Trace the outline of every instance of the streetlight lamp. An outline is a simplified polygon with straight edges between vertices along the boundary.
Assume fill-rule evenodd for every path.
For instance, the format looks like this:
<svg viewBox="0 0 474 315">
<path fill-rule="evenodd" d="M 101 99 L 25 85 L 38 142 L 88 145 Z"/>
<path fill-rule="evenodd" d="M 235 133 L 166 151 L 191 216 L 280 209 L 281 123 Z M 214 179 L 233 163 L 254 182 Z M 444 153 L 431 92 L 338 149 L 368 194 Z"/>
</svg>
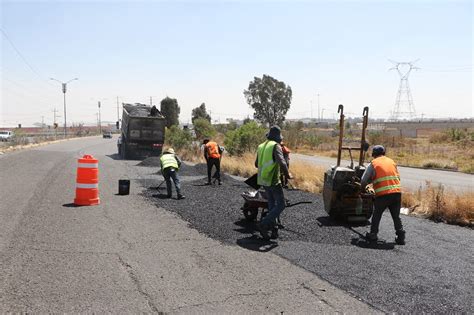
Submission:
<svg viewBox="0 0 474 315">
<path fill-rule="evenodd" d="M 75 78 L 70 80 L 66 82 L 63 82 L 53 78 L 50 78 L 50 80 L 56 81 L 62 84 L 62 90 L 64 97 L 64 136 L 66 139 L 67 133 L 67 126 L 66 109 L 66 98 L 67 84 L 73 81 L 78 80 L 78 78 Z"/>
</svg>

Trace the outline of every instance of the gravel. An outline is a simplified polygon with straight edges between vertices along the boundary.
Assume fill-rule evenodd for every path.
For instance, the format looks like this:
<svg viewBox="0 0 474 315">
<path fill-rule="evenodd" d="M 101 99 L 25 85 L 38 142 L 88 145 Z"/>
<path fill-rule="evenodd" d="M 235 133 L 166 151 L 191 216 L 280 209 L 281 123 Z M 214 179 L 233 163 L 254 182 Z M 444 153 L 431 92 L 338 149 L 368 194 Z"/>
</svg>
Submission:
<svg viewBox="0 0 474 315">
<path fill-rule="evenodd" d="M 293 206 L 286 208 L 281 217 L 285 229 L 280 230 L 280 237 L 277 242 L 263 242 L 255 228 L 255 222 L 246 222 L 241 210 L 244 200 L 239 194 L 252 189 L 241 181 L 225 176 L 222 186 L 204 186 L 207 172 L 204 163 L 193 166 L 184 164 L 180 172 L 183 193 L 187 198 L 183 200 L 163 199 L 164 184 L 160 190 L 152 189 L 162 178 L 153 183 L 148 182 L 144 194 L 156 205 L 178 214 L 194 228 L 203 233 L 226 244 L 237 245 L 250 250 L 261 251 L 271 251 L 312 272 L 370 304 L 386 312 L 470 313 L 474 310 L 472 289 L 474 276 L 473 271 L 474 234 L 471 229 L 434 223 L 426 220 L 404 216 L 402 220 L 407 231 L 407 246 L 396 246 L 394 242 L 393 222 L 386 212 L 381 223 L 379 237 L 385 239 L 370 247 L 360 237 L 369 227 L 334 223 L 325 213 L 321 196 L 295 190 L 284 191 Z"/>
</svg>

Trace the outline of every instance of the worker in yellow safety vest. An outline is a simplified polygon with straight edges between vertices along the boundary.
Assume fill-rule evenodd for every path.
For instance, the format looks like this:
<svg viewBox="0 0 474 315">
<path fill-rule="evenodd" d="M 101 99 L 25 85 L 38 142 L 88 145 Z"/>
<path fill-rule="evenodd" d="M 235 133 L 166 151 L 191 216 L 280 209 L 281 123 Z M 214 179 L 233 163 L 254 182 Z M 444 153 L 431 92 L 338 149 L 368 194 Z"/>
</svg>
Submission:
<svg viewBox="0 0 474 315">
<path fill-rule="evenodd" d="M 372 182 L 375 193 L 374 211 L 371 220 L 371 227 L 370 232 L 366 234 L 366 239 L 370 241 L 377 241 L 377 235 L 379 230 L 379 226 L 382 215 L 386 208 L 388 208 L 392 217 L 397 237 L 395 240 L 398 245 L 405 245 L 405 232 L 400 218 L 401 198 L 401 193 L 400 176 L 395 162 L 391 159 L 385 156 L 385 148 L 381 145 L 377 145 L 373 147 L 372 154 L 373 159 L 363 174 L 361 181 L 362 191 L 364 191 L 367 184 Z"/>
<path fill-rule="evenodd" d="M 181 190 L 179 177 L 177 173 L 182 163 L 180 159 L 175 153 L 174 148 L 169 148 L 165 150 L 160 158 L 161 171 L 164 178 L 166 182 L 167 192 L 167 198 L 171 198 L 172 192 L 171 180 L 173 180 L 177 194 L 177 200 L 186 198 L 182 195 Z"/>
<path fill-rule="evenodd" d="M 278 237 L 278 231 L 276 221 L 286 206 L 282 185 L 280 178 L 280 172 L 283 172 L 285 178 L 292 178 L 283 155 L 282 149 L 280 144 L 282 140 L 281 131 L 278 126 L 272 126 L 267 135 L 267 140 L 258 146 L 257 155 L 255 165 L 258 169 L 257 184 L 264 187 L 267 196 L 268 204 L 268 213 L 262 220 L 258 227 L 262 236 L 266 240 Z M 271 235 L 269 234 L 271 230 Z"/>
</svg>

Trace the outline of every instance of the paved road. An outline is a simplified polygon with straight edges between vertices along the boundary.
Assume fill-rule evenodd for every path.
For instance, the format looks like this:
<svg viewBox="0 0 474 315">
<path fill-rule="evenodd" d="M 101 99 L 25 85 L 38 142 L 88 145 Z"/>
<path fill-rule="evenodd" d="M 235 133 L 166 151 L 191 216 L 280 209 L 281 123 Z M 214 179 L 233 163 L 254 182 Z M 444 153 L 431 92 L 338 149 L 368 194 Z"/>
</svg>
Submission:
<svg viewBox="0 0 474 315">
<path fill-rule="evenodd" d="M 115 140 L 92 138 L 65 142 L 0 156 L 0 313 L 79 313 L 149 313 L 153 312 L 194 313 L 323 313 L 349 312 L 369 314 L 379 312 L 378 308 L 360 301 L 356 294 L 337 287 L 293 261 L 273 252 L 262 253 L 214 239 L 193 228 L 175 213 L 164 209 L 164 202 L 148 195 L 147 187 L 157 184 L 156 169 L 136 166 L 138 162 L 115 160 Z M 76 160 L 85 153 L 92 154 L 100 159 L 100 183 L 101 205 L 93 207 L 73 207 Z M 132 187 L 130 196 L 117 196 L 117 181 L 122 178 L 132 179 Z M 191 184 L 196 176 L 183 177 L 185 187 Z M 195 214 L 202 217 L 201 208 L 194 207 Z M 227 221 L 228 217 L 220 216 L 218 220 Z M 177 200 L 167 200 L 179 205 Z"/>
<path fill-rule="evenodd" d="M 444 185 L 446 188 L 457 191 L 474 191 L 474 175 L 467 174 L 449 171 L 423 169 L 404 167 L 399 167 L 400 174 L 403 186 L 412 189 L 417 189 L 425 186 L 428 181 L 436 185 L 440 184 Z M 292 154 L 292 159 L 311 163 L 326 168 L 336 164 L 336 159 L 327 157 L 313 156 L 298 154 Z M 345 166 L 350 165 L 350 161 L 342 161 L 341 165 Z"/>
</svg>

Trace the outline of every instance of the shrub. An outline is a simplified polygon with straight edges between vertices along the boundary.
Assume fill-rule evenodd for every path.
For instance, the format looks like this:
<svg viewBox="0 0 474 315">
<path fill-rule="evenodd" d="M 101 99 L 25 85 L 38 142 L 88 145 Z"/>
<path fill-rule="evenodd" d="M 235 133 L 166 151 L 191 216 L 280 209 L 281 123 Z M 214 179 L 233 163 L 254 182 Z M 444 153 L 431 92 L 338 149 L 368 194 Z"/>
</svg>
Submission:
<svg viewBox="0 0 474 315">
<path fill-rule="evenodd" d="M 203 118 L 198 118 L 193 121 L 194 129 L 194 130 L 196 134 L 196 139 L 201 140 L 207 137 L 211 138 L 212 137 L 216 134 L 216 130 L 208 120 Z"/>
<path fill-rule="evenodd" d="M 246 152 L 255 152 L 257 146 L 265 140 L 266 129 L 264 127 L 260 126 L 254 121 L 251 121 L 234 130 L 228 131 L 225 136 L 224 144 L 226 148 L 230 155 L 241 155 Z"/>
<path fill-rule="evenodd" d="M 192 141 L 192 136 L 188 129 L 182 129 L 179 127 L 175 125 L 174 125 L 169 128 L 166 128 L 166 143 L 171 146 L 175 149 L 179 150 L 180 149 L 187 148 L 191 145 Z"/>
</svg>

